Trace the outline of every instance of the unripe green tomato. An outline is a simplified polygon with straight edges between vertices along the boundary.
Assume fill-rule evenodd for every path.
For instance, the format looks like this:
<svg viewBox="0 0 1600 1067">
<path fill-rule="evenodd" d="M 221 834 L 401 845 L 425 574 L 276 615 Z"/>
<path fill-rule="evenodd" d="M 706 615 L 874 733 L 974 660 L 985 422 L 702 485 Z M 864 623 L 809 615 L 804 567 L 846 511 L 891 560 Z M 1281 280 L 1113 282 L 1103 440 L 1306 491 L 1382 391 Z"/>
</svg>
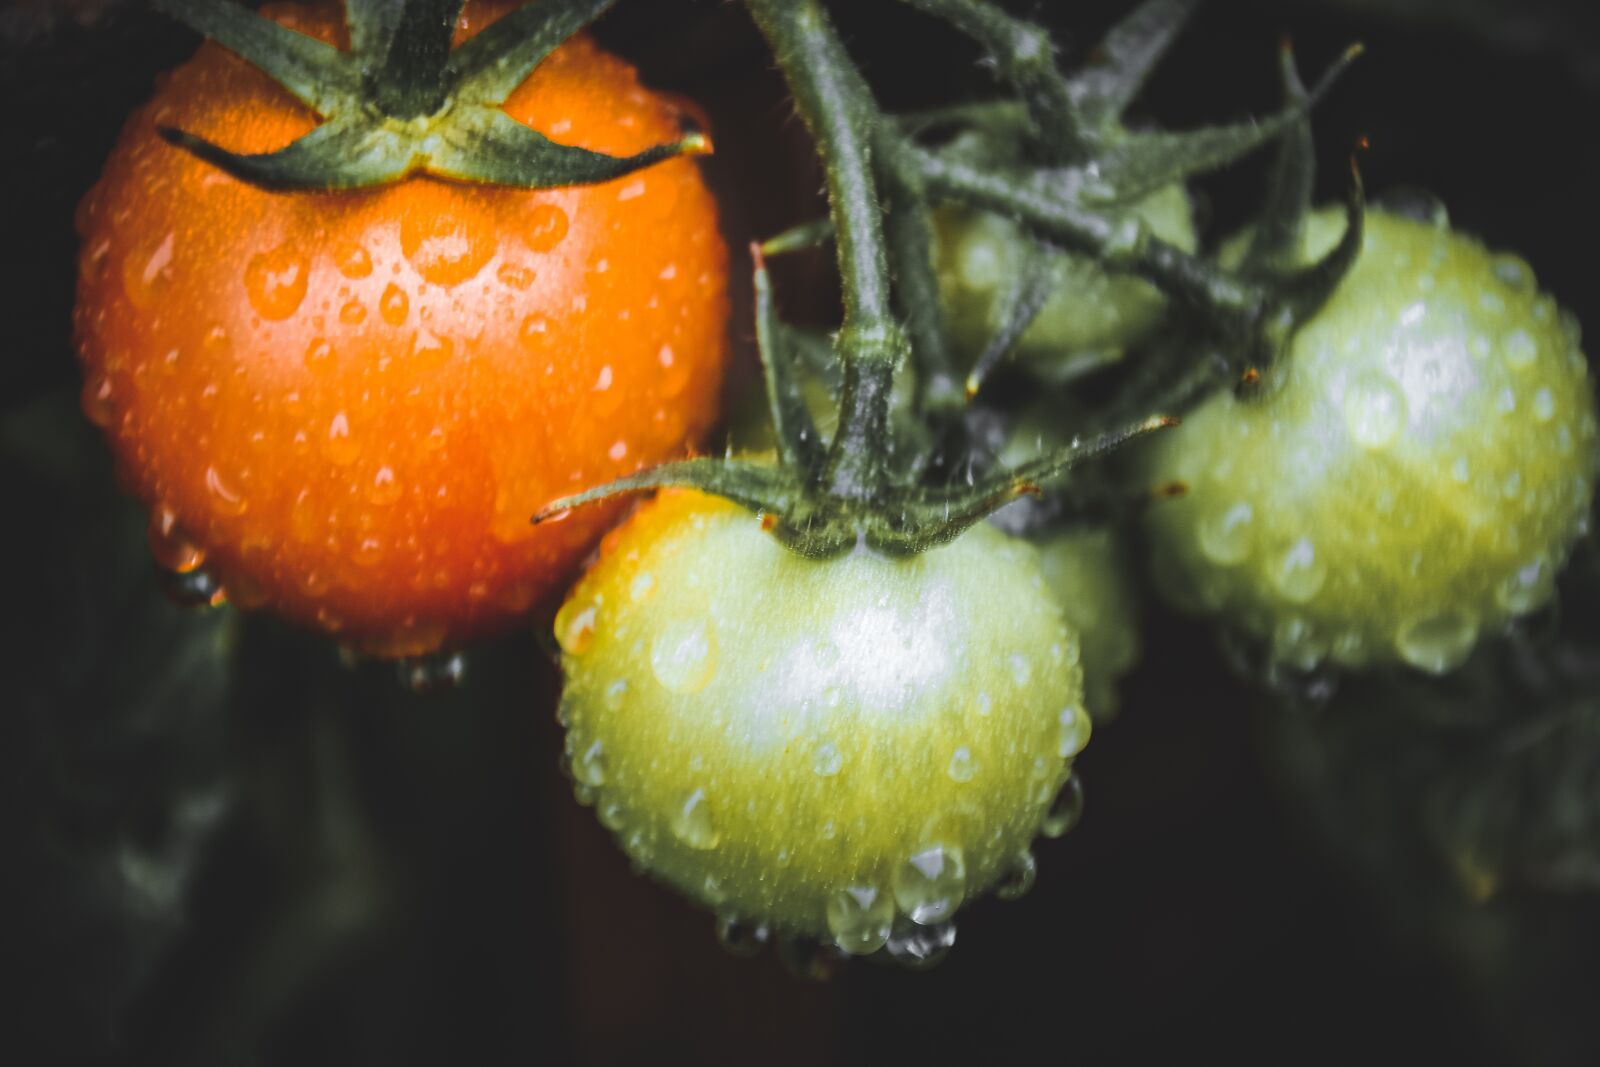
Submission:
<svg viewBox="0 0 1600 1067">
<path fill-rule="evenodd" d="M 889 559 L 864 550 L 822 563 L 789 552 L 742 508 L 694 491 L 665 492 L 612 534 L 556 619 L 566 686 L 561 710 L 576 787 L 637 864 L 721 915 L 827 941 L 858 955 L 882 948 L 898 918 L 928 925 L 946 922 L 958 907 L 1022 866 L 1031 871 L 1027 850 L 1088 736 L 1077 639 L 1046 592 L 1037 557 L 1028 545 L 981 525 L 947 545 L 910 558 Z"/>
<path fill-rule="evenodd" d="M 1152 483 L 1182 482 L 1188 495 L 1152 507 L 1149 523 L 1157 581 L 1182 605 L 1214 614 L 1268 642 L 1274 659 L 1308 668 L 1327 658 L 1351 666 L 1401 661 L 1430 672 L 1446 672 L 1465 660 L 1479 635 L 1543 604 L 1590 507 L 1595 470 L 1596 410 L 1574 320 L 1538 291 L 1528 265 L 1439 225 L 1373 211 L 1356 264 L 1324 308 L 1299 330 L 1255 397 L 1218 394 L 1149 448 L 1147 473 Z M 1322 211 L 1307 226 L 1305 261 L 1326 253 L 1343 233 L 1343 212 Z"/>
<path fill-rule="evenodd" d="M 1054 277 L 1053 293 L 1017 344 L 1013 355 L 1051 378 L 1065 379 L 1120 356 L 1126 348 L 1144 339 L 1160 323 L 1166 307 L 1165 297 L 1149 283 L 1133 276 L 1109 274 L 1091 258 L 1073 253 L 1053 252 L 1045 260 Z M 982 352 L 1001 327 L 1006 293 L 1023 267 L 1023 257 L 1032 240 L 1013 221 L 992 213 L 945 204 L 936 211 L 937 263 L 941 294 L 952 339 L 970 360 Z M 1130 212 L 1153 235 L 1192 253 L 1197 243 L 1188 194 L 1180 184 L 1164 187 L 1133 205 Z"/>
<path fill-rule="evenodd" d="M 1056 531 L 1034 540 L 1047 586 L 1057 601 L 1068 624 L 1079 634 L 1086 706 L 1096 724 L 1113 718 L 1119 709 L 1118 681 L 1138 660 L 1140 645 L 1138 590 L 1127 555 L 1112 528 Z"/>
</svg>

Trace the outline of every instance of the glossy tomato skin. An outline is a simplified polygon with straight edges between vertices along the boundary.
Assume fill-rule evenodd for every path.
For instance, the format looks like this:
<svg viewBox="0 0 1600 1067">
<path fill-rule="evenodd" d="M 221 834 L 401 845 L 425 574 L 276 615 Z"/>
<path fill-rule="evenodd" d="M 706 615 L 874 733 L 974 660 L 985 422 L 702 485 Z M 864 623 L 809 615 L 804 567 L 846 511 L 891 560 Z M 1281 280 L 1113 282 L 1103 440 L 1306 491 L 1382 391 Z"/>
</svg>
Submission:
<svg viewBox="0 0 1600 1067">
<path fill-rule="evenodd" d="M 566 680 L 562 711 L 576 786 L 638 864 L 717 912 L 868 953 L 882 946 L 895 922 L 940 923 L 1017 864 L 1088 737 L 1076 638 L 1049 596 L 1033 549 L 984 524 L 948 545 L 909 559 L 886 559 L 864 550 L 825 563 L 802 559 L 762 530 L 758 517 L 716 498 L 687 491 L 664 493 L 606 538 L 600 558 L 570 595 L 555 621 Z"/>
<path fill-rule="evenodd" d="M 726 348 L 726 253 L 712 200 L 691 160 L 674 160 L 602 185 L 532 192 L 419 178 L 356 193 L 270 193 L 240 182 L 160 140 L 157 126 L 178 126 L 236 151 L 272 151 L 313 128 L 315 117 L 253 67 L 208 43 L 133 116 L 78 216 L 82 250 L 76 325 L 87 414 L 106 429 L 127 486 L 150 506 L 156 559 L 176 571 L 204 565 L 242 607 L 264 607 L 375 655 L 414 655 L 500 629 L 557 590 L 617 510 L 599 506 L 534 530 L 528 518 L 549 500 L 685 452 L 713 422 Z M 558 141 L 621 155 L 681 136 L 681 109 L 640 87 L 631 67 L 580 36 L 556 51 L 505 104 L 507 112 Z M 267 13 L 304 33 L 343 43 L 339 5 L 270 7 Z M 516 5 L 469 2 L 456 35 L 464 40 Z"/>
<path fill-rule="evenodd" d="M 1327 658 L 1349 666 L 1403 662 L 1432 673 L 1451 669 L 1466 658 L 1478 637 L 1543 603 L 1591 507 L 1596 449 L 1595 405 L 1575 322 L 1537 289 L 1528 266 L 1437 224 L 1373 211 L 1356 264 L 1325 307 L 1298 332 L 1257 398 L 1220 393 L 1148 449 L 1151 484 L 1182 482 L 1189 493 L 1151 508 L 1150 526 L 1158 583 L 1182 605 L 1220 615 L 1268 644 L 1275 659 L 1308 668 Z M 1342 212 L 1321 212 L 1308 226 L 1306 260 L 1326 251 L 1343 231 Z"/>
</svg>

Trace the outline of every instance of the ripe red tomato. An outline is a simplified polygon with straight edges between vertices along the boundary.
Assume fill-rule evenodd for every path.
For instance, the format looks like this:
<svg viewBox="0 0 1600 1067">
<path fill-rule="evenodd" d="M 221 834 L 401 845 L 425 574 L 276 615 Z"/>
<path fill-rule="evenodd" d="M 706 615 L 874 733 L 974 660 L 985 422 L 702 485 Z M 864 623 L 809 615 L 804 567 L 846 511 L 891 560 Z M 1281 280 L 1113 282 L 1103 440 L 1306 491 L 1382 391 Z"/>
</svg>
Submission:
<svg viewBox="0 0 1600 1067">
<path fill-rule="evenodd" d="M 382 188 L 342 193 L 273 193 L 242 183 L 161 140 L 157 126 L 177 126 L 237 152 L 273 151 L 314 128 L 316 117 L 254 67 L 208 43 L 134 114 L 78 218 L 83 250 L 75 328 L 85 377 L 84 409 L 108 433 L 125 483 L 149 506 L 156 559 L 177 572 L 204 566 L 241 607 L 264 607 L 375 655 L 414 655 L 498 629 L 556 590 L 617 509 L 591 508 L 534 529 L 528 519 L 541 504 L 681 453 L 711 425 L 726 351 L 726 255 L 713 202 L 693 162 L 679 158 L 602 185 L 533 191 L 415 178 Z M 632 67 L 579 36 L 555 52 L 504 104 L 510 115 L 560 142 L 623 156 L 681 136 L 681 108 L 640 86 Z M 278 21 L 329 42 L 343 38 L 338 8 L 268 7 Z M 501 0 L 473 0 L 458 24 L 458 44 L 517 5 Z"/>
</svg>

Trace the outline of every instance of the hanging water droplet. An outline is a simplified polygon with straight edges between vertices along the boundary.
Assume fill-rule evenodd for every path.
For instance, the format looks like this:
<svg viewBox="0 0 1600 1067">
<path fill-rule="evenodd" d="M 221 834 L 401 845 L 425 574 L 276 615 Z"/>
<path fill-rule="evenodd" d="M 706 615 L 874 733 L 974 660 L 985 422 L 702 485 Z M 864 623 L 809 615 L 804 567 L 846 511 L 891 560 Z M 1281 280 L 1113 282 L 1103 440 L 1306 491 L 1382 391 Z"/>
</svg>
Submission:
<svg viewBox="0 0 1600 1067">
<path fill-rule="evenodd" d="M 220 581 L 203 567 L 180 573 L 157 567 L 156 572 L 158 585 L 166 596 L 176 605 L 187 608 L 218 607 L 225 603 L 226 597 L 224 589 Z"/>
<path fill-rule="evenodd" d="M 1532 292 L 1535 287 L 1535 280 L 1532 270 L 1524 260 L 1512 254 L 1498 254 L 1493 257 L 1491 268 L 1495 276 L 1502 282 L 1514 290 L 1523 293 Z"/>
<path fill-rule="evenodd" d="M 1001 877 L 995 891 L 999 898 L 1005 900 L 1015 900 L 1025 895 L 1034 885 L 1037 875 L 1036 862 L 1031 852 L 1025 849 L 1017 854 Z"/>
<path fill-rule="evenodd" d="M 660 684 L 672 692 L 685 695 L 699 692 L 711 681 L 717 670 L 717 646 L 713 627 L 708 619 L 681 619 L 670 622 L 658 633 L 651 646 L 650 657 L 653 674 Z"/>
<path fill-rule="evenodd" d="M 743 957 L 750 957 L 758 954 L 768 941 L 770 934 L 769 928 L 763 923 L 748 921 L 734 915 L 727 914 L 716 916 L 716 937 L 723 949 L 733 955 Z"/>
<path fill-rule="evenodd" d="M 901 911 L 915 923 L 924 925 L 944 922 L 951 918 L 964 901 L 966 892 L 966 871 L 962 852 L 959 848 L 934 845 L 922 849 L 908 857 L 895 871 L 892 887 L 895 901 Z"/>
<path fill-rule="evenodd" d="M 894 916 L 894 902 L 888 894 L 873 886 L 852 886 L 834 894 L 827 903 L 826 916 L 828 926 L 839 949 L 854 955 L 867 955 L 881 948 L 889 936 Z"/>
<path fill-rule="evenodd" d="M 576 656 L 584 654 L 592 645 L 596 626 L 597 604 L 590 602 L 584 603 L 575 597 L 565 602 L 554 619 L 554 630 L 557 642 L 565 653 Z"/>
<path fill-rule="evenodd" d="M 1477 626 L 1474 620 L 1459 612 L 1448 611 L 1416 619 L 1402 625 L 1396 636 L 1396 648 L 1405 661 L 1422 670 L 1438 674 L 1444 673 L 1458 666 L 1468 658 L 1477 638 Z"/>
<path fill-rule="evenodd" d="M 714 848 L 720 840 L 720 836 L 714 824 L 711 808 L 703 789 L 697 787 L 686 799 L 672 818 L 671 827 L 673 834 L 688 847 L 697 850 L 708 850 Z"/>
<path fill-rule="evenodd" d="M 404 658 L 398 661 L 398 671 L 402 683 L 418 695 L 433 696 L 456 688 L 461 684 L 465 671 L 465 655 L 460 652 L 441 651 L 424 655 Z"/>
<path fill-rule="evenodd" d="M 1064 759 L 1073 759 L 1087 746 L 1091 731 L 1091 720 L 1083 709 L 1075 705 L 1069 705 L 1058 714 L 1058 755 Z"/>
<path fill-rule="evenodd" d="M 574 779 L 593 788 L 598 788 L 606 784 L 607 778 L 606 758 L 602 742 L 596 738 L 572 759 L 572 771 Z"/>
<path fill-rule="evenodd" d="M 166 505 L 158 505 L 151 510 L 148 528 L 148 538 L 152 556 L 161 568 L 179 574 L 191 572 L 203 564 L 205 557 L 204 549 L 178 524 L 176 513 Z"/>
<path fill-rule="evenodd" d="M 1253 535 L 1253 509 L 1249 503 L 1241 501 L 1219 510 L 1202 520 L 1197 531 L 1200 550 L 1213 561 L 1226 566 L 1240 563 L 1248 553 Z"/>
<path fill-rule="evenodd" d="M 884 947 L 889 958 L 901 966 L 911 970 L 927 970 L 943 960 L 955 943 L 956 927 L 953 921 L 927 927 L 897 921 Z"/>
<path fill-rule="evenodd" d="M 960 746 L 953 752 L 947 767 L 947 772 L 950 779 L 958 783 L 965 783 L 971 781 L 976 774 L 978 769 L 977 761 L 967 746 Z"/>
<path fill-rule="evenodd" d="M 1501 582 L 1496 591 L 1496 599 L 1504 609 L 1515 615 L 1525 614 L 1549 600 L 1554 590 L 1553 569 L 1546 558 L 1540 556 L 1527 563 Z"/>
<path fill-rule="evenodd" d="M 1343 412 L 1346 428 L 1352 440 L 1362 447 L 1374 451 L 1387 448 L 1396 440 L 1406 421 L 1406 406 L 1404 396 L 1395 381 L 1382 371 L 1370 370 L 1363 373 L 1350 383 L 1345 393 Z"/>
<path fill-rule="evenodd" d="M 1084 805 L 1084 791 L 1080 775 L 1071 773 L 1057 795 L 1040 826 L 1040 833 L 1049 838 L 1059 838 L 1074 828 L 1081 819 Z"/>
</svg>

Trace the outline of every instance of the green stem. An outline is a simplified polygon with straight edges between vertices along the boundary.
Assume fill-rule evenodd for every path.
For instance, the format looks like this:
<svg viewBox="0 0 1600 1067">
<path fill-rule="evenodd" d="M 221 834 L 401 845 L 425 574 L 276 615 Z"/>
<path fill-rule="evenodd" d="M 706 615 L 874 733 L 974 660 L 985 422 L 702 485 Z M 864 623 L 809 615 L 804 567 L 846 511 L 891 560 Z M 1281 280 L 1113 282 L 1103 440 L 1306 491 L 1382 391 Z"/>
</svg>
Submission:
<svg viewBox="0 0 1600 1067">
<path fill-rule="evenodd" d="M 1083 154 L 1085 145 L 1069 83 L 1056 66 L 1054 46 L 1047 31 L 1033 23 L 1015 17 L 984 0 L 903 0 L 912 7 L 943 20 L 977 42 L 994 59 L 999 77 L 1014 87 L 1024 101 L 1051 162 L 1067 164 Z"/>
<path fill-rule="evenodd" d="M 817 148 L 825 168 L 844 298 L 844 322 L 836 343 L 843 371 L 839 430 L 831 443 L 823 473 L 824 486 L 842 498 L 871 499 L 881 491 L 887 480 L 888 409 L 895 371 L 910 347 L 893 314 L 884 232 L 872 160 L 874 132 L 884 122 L 868 89 L 860 77 L 817 0 L 745 0 L 751 16 L 767 40 Z"/>
<path fill-rule="evenodd" d="M 1133 219 L 1123 223 L 1111 216 L 1086 209 L 1038 182 L 1018 181 L 924 150 L 916 150 L 916 161 L 930 192 L 1016 219 L 1020 224 L 1061 247 L 1095 257 L 1110 271 L 1140 275 L 1173 296 L 1213 310 L 1225 311 L 1253 321 L 1266 297 L 1259 287 L 1240 280 L 1167 243 L 1144 233 Z"/>
</svg>

